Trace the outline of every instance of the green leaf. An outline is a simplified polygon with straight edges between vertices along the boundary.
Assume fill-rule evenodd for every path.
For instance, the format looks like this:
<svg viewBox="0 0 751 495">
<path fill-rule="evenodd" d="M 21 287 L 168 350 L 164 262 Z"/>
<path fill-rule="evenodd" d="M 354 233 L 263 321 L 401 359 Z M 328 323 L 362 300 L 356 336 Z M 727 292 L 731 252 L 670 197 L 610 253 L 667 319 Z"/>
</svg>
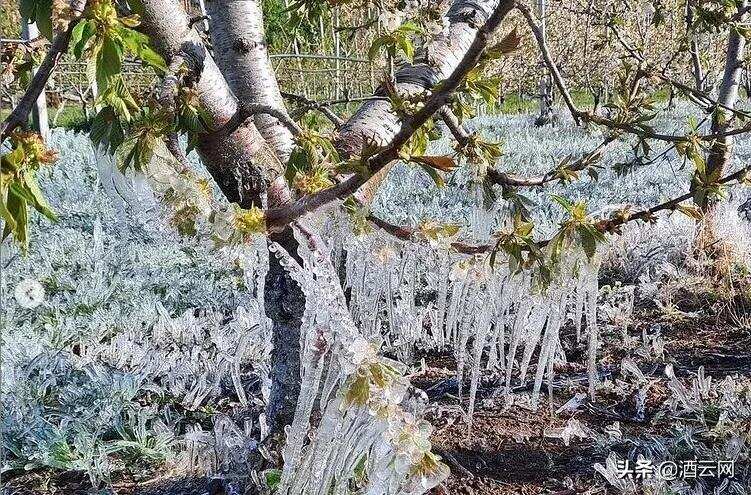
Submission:
<svg viewBox="0 0 751 495">
<path fill-rule="evenodd" d="M 14 231 L 17 227 L 16 221 L 14 215 L 11 213 L 6 205 L 6 198 L 0 198 L 0 215 L 5 222 L 5 226 L 4 231 Z M 3 235 L 3 239 L 7 236 Z"/>
<path fill-rule="evenodd" d="M 368 51 L 368 59 L 372 61 L 377 57 L 382 47 L 386 44 L 387 40 L 383 37 L 379 37 L 372 42 L 370 47 Z"/>
<path fill-rule="evenodd" d="M 29 201 L 35 209 L 51 220 L 56 221 L 57 217 L 44 197 L 33 172 L 28 170 L 23 173 L 24 183 L 25 187 L 34 201 Z"/>
<path fill-rule="evenodd" d="M 437 187 L 442 188 L 445 186 L 445 181 L 441 175 L 440 175 L 436 169 L 429 165 L 423 163 L 419 163 L 420 167 L 426 172 L 435 183 Z"/>
<path fill-rule="evenodd" d="M 14 219 L 15 223 L 15 228 L 11 229 L 10 223 L 6 223 L 2 237 L 4 239 L 12 232 L 16 240 L 24 249 L 28 244 L 28 224 L 27 201 L 22 197 L 13 193 L 12 188 L 9 192 L 7 202 L 7 210 Z"/>
<path fill-rule="evenodd" d="M 52 40 L 52 0 L 21 0 L 19 3 L 19 11 L 24 22 L 36 22 L 38 29 L 47 39 Z"/>
<path fill-rule="evenodd" d="M 19 0 L 19 12 L 24 20 L 35 20 L 36 0 Z"/>
<path fill-rule="evenodd" d="M 583 249 L 586 255 L 589 259 L 593 258 L 596 252 L 597 241 L 590 231 L 584 226 L 579 226 L 577 229 L 582 246 Z"/>
<path fill-rule="evenodd" d="M 96 61 L 96 79 L 99 91 L 105 91 L 110 83 L 121 72 L 123 55 L 122 49 L 122 45 L 109 36 L 103 39 L 101 51 L 97 54 Z"/>
<path fill-rule="evenodd" d="M 149 36 L 132 29 L 123 27 L 119 29 L 119 33 L 128 52 L 132 54 L 147 65 L 158 70 L 158 72 L 163 73 L 167 71 L 167 66 L 163 58 L 149 46 Z"/>
<path fill-rule="evenodd" d="M 118 118 L 110 107 L 105 107 L 93 118 L 91 129 L 89 135 L 95 145 L 103 146 L 105 150 L 112 152 L 120 146 L 125 140 L 124 132 L 121 124 Z"/>
<path fill-rule="evenodd" d="M 281 470 L 275 469 L 270 469 L 265 471 L 264 472 L 264 479 L 268 488 L 272 490 L 276 489 L 281 481 L 281 477 L 282 473 Z"/>
<path fill-rule="evenodd" d="M 401 37 L 398 41 L 398 45 L 401 50 L 404 54 L 406 59 L 411 62 L 413 61 L 415 51 L 414 46 L 412 42 L 409 38 L 405 37 Z"/>
<path fill-rule="evenodd" d="M 47 39 L 51 41 L 53 37 L 52 18 L 52 0 L 36 0 L 36 7 L 35 18 L 37 27 L 40 33 L 44 35 Z"/>
<path fill-rule="evenodd" d="M 559 195 L 551 194 L 550 196 L 552 200 L 562 206 L 565 210 L 571 214 L 573 214 L 574 210 L 574 205 L 567 199 Z"/>
<path fill-rule="evenodd" d="M 87 45 L 96 32 L 95 24 L 91 21 L 87 20 L 81 20 L 74 28 L 72 33 L 70 45 L 73 47 L 73 53 L 76 58 L 80 60 Z"/>
</svg>

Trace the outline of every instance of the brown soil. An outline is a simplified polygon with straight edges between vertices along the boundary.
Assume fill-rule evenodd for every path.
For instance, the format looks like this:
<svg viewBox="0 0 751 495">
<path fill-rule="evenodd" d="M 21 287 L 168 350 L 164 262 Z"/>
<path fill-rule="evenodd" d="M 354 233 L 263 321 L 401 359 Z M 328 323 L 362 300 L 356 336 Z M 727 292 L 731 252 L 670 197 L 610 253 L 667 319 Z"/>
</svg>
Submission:
<svg viewBox="0 0 751 495">
<path fill-rule="evenodd" d="M 663 382 L 649 388 L 644 419 L 635 419 L 635 397 L 603 392 L 594 401 L 572 413 L 554 414 L 556 410 L 576 393 L 586 392 L 587 386 L 582 360 L 585 350 L 574 342 L 573 329 L 567 329 L 562 336 L 571 364 L 557 370 L 552 403 L 547 402 L 547 391 L 543 388 L 544 403 L 536 412 L 517 406 L 506 407 L 501 393 L 502 382 L 497 375 L 487 372 L 482 378 L 471 432 L 459 403 L 454 360 L 448 353 L 419 356 L 416 364 L 424 358 L 428 368 L 410 378 L 413 385 L 425 391 L 430 399 L 425 418 L 436 427 L 432 438 L 434 449 L 451 468 L 452 474 L 443 484 L 431 491 L 433 495 L 461 495 L 549 494 L 562 495 L 614 493 L 594 469 L 594 463 L 603 462 L 607 455 L 589 440 L 573 439 L 568 447 L 560 439 L 545 437 L 544 430 L 564 426 L 572 414 L 586 427 L 599 432 L 615 421 L 619 421 L 624 438 L 641 438 L 664 431 L 671 426 L 671 419 L 654 415 L 670 396 Z M 619 376 L 621 359 L 628 356 L 636 362 L 647 376 L 662 377 L 665 365 L 672 362 L 677 376 L 688 379 L 703 365 L 707 374 L 720 379 L 728 375 L 751 377 L 751 330 L 742 328 L 715 309 L 716 303 L 686 293 L 676 306 L 681 314 L 665 316 L 648 303 L 638 305 L 628 329 L 629 336 L 640 338 L 643 328 L 660 325 L 665 343 L 665 358 L 659 361 L 645 361 L 624 345 L 620 334 L 604 335 L 599 362 L 602 377 L 611 379 Z M 216 495 L 232 492 L 222 481 L 145 471 L 136 475 L 124 476 L 112 484 L 117 494 L 209 494 Z M 82 473 L 52 473 L 42 471 L 5 476 L 9 483 L 2 495 L 67 494 L 87 493 L 91 485 Z M 466 406 L 467 389 L 461 391 Z"/>
</svg>

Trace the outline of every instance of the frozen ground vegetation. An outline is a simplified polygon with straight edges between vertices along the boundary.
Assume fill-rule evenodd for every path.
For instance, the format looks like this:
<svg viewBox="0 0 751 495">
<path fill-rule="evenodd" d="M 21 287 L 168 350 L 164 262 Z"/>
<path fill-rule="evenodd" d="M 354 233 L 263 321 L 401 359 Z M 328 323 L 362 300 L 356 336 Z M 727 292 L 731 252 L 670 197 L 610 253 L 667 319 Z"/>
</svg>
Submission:
<svg viewBox="0 0 751 495">
<path fill-rule="evenodd" d="M 106 487 L 118 472 L 136 465 L 167 466 L 180 472 L 248 476 L 248 460 L 266 434 L 262 410 L 268 394 L 269 325 L 263 311 L 263 280 L 269 256 L 278 256 L 307 295 L 302 337 L 302 390 L 293 425 L 287 431 L 283 471 L 262 473 L 263 482 L 286 494 L 420 494 L 447 477 L 447 468 L 431 450 L 431 425 L 421 418 L 426 398 L 405 379 L 420 352 L 450 349 L 457 363 L 457 389 L 470 429 L 482 370 L 501 372 L 508 401 L 513 388 L 530 381 L 529 407 L 539 407 L 542 383 L 554 381 L 554 366 L 567 361 L 559 330 L 574 324 L 578 341 L 586 342 L 590 395 L 610 386 L 598 379 L 597 365 L 601 327 L 620 327 L 630 318 L 636 292 L 646 294 L 667 277 L 678 277 L 693 234 L 692 222 L 677 213 L 650 226 L 632 225 L 593 256 L 573 251 L 545 291 L 529 274 L 511 271 L 502 264 L 491 270 L 483 258 L 450 253 L 442 236 L 431 236 L 430 225 L 458 224 L 463 241 L 483 242 L 509 218 L 510 202 L 497 195 L 488 213 L 481 206 L 489 200 L 464 169 L 447 179 L 462 186 L 437 190 L 420 170 L 402 164 L 394 169 L 372 210 L 392 222 L 422 227 L 422 243 L 402 243 L 376 230 L 361 229 L 346 215 L 327 213 L 312 220 L 323 224 L 325 252 L 315 247 L 306 231 L 298 229 L 303 266 L 259 237 L 248 243 L 217 246 L 210 238 L 181 235 L 154 179 L 119 175 L 110 159 L 94 151 L 87 137 L 57 130 L 50 145 L 60 151 L 60 160 L 41 181 L 60 220 L 56 224 L 34 217 L 29 253 L 24 254 L 8 243 L 3 244 L 2 375 L 4 473 L 43 468 L 86 471 L 93 487 Z M 590 212 L 605 216 L 614 204 L 650 205 L 687 188 L 690 171 L 670 149 L 660 161 L 645 167 L 632 163 L 629 142 L 617 142 L 604 155 L 599 180 L 523 192 L 543 237 L 553 233 L 564 212 L 546 197 L 551 192 L 586 201 Z M 599 144 L 599 137 L 566 125 L 536 128 L 525 115 L 476 118 L 471 124 L 506 145 L 498 167 L 526 175 L 546 172 L 567 155 L 579 156 Z M 691 390 L 671 378 L 672 414 L 695 415 L 713 430 L 749 419 L 748 393 L 730 379 L 717 385 L 699 374 Z M 719 228 L 732 242 L 742 263 L 750 260 L 748 223 L 737 212 L 745 197 L 736 193 L 723 207 Z M 671 131 L 681 128 L 691 108 L 681 107 L 659 125 Z M 596 469 L 625 493 L 636 489 L 614 478 L 615 457 Z M 733 155 L 738 164 L 749 159 L 751 143 L 740 141 Z M 648 446 L 659 459 L 673 454 L 665 439 Z M 727 437 L 726 453 L 749 453 L 732 434 Z M 648 381 L 639 370 L 623 363 L 634 380 Z M 567 437 L 581 433 L 574 423 L 564 432 Z M 645 345 L 654 353 L 661 346 L 656 339 Z M 437 152 L 450 152 L 447 142 L 437 143 Z M 714 410 L 724 411 L 717 420 L 706 418 Z M 468 395 L 462 397 L 462 382 L 469 382 Z M 606 275 L 609 285 L 600 289 L 599 280 Z M 676 431 L 674 442 L 688 441 Z"/>
</svg>

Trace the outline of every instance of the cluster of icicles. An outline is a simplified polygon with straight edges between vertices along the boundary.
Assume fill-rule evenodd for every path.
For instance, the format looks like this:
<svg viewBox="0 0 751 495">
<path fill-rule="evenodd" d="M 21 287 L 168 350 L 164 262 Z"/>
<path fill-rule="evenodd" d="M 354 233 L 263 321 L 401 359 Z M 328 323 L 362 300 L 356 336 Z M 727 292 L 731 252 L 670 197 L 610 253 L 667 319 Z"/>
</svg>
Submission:
<svg viewBox="0 0 751 495">
<path fill-rule="evenodd" d="M 448 468 L 432 454 L 429 438 L 432 427 L 404 408 L 409 383 L 404 377 L 405 365 L 380 356 L 376 345 L 362 336 L 348 310 L 345 297 L 328 253 L 321 252 L 311 235 L 297 233 L 304 266 L 300 265 L 282 249 L 272 243 L 270 249 L 305 292 L 306 304 L 301 333 L 302 370 L 300 393 L 293 423 L 287 430 L 287 442 L 283 452 L 284 466 L 279 493 L 309 495 L 350 494 L 353 483 L 365 495 L 418 495 L 426 492 L 448 476 Z M 321 412 L 316 428 L 311 430 L 312 417 L 316 408 Z"/>
<path fill-rule="evenodd" d="M 355 237 L 345 222 L 338 221 L 329 225 L 331 242 L 335 245 L 335 259 L 341 259 L 346 267 L 345 286 L 350 292 L 349 308 L 353 319 L 367 339 L 384 340 L 384 348 L 396 354 L 402 362 L 412 362 L 415 349 L 453 350 L 457 364 L 458 392 L 461 398 L 462 383 L 469 377 L 468 418 L 470 423 L 482 367 L 503 373 L 507 391 L 512 390 L 512 385 L 524 385 L 531 368 L 535 369 L 531 402 L 537 407 L 543 380 L 552 383 L 554 364 L 566 361 L 559 333 L 567 321 L 573 321 L 578 339 L 586 338 L 588 347 L 587 363 L 591 395 L 597 382 L 596 357 L 598 334 L 596 311 L 599 263 L 596 257 L 590 260 L 581 252 L 572 248 L 560 265 L 560 271 L 546 289 L 539 288 L 528 272 L 510 273 L 502 259 L 490 268 L 487 254 L 470 257 L 427 243 L 397 241 L 376 232 Z"/>
<path fill-rule="evenodd" d="M 565 361 L 559 330 L 571 318 L 581 339 L 583 320 L 586 329 L 590 394 L 596 383 L 598 262 L 573 251 L 561 263 L 562 270 L 545 290 L 538 290 L 529 273 L 511 273 L 501 260 L 491 270 L 487 256 L 458 255 L 439 242 L 402 242 L 378 231 L 356 236 L 346 215 L 317 214 L 307 220 L 317 223 L 315 242 L 307 230 L 296 229 L 302 266 L 279 246 L 270 243 L 271 255 L 276 256 L 307 296 L 301 335 L 301 390 L 293 423 L 288 429 L 279 495 L 346 495 L 354 488 L 367 495 L 415 495 L 425 493 L 448 476 L 448 469 L 431 451 L 429 423 L 420 420 L 419 401 L 409 397 L 409 381 L 403 377 L 416 349 L 454 349 L 460 393 L 467 374 L 470 384 L 466 418 L 471 422 L 482 367 L 504 373 L 506 390 L 511 392 L 512 380 L 525 384 L 529 370 L 533 369 L 532 404 L 537 406 L 543 381 L 552 384 L 554 363 Z M 178 196 L 194 197 L 190 181 L 167 173 L 178 182 L 169 187 L 173 193 L 188 183 L 190 192 Z M 264 267 L 252 274 L 262 307 Z M 400 362 L 382 357 L 380 351 L 392 352 Z M 265 238 L 254 241 L 256 250 L 264 250 Z M 344 288 L 337 274 L 344 272 Z M 232 222 L 223 222 L 225 231 Z"/>
<path fill-rule="evenodd" d="M 584 319 L 589 341 L 588 361 L 591 387 L 595 384 L 597 266 L 580 255 L 566 261 L 564 272 L 544 291 L 536 291 L 529 274 L 513 274 L 499 265 L 490 271 L 485 260 L 455 256 L 447 250 L 420 243 L 396 243 L 376 232 L 355 237 L 346 222 L 341 218 L 330 221 L 323 230 L 333 252 L 327 254 L 316 247 L 325 245 L 319 240 L 311 245 L 310 234 L 298 234 L 303 267 L 278 247 L 270 248 L 306 293 L 306 307 L 301 334 L 302 362 L 301 392 L 294 421 L 287 433 L 281 494 L 349 494 L 353 483 L 363 483 L 362 494 L 417 494 L 426 492 L 447 476 L 448 470 L 430 451 L 430 425 L 406 411 L 409 382 L 403 376 L 406 366 L 379 356 L 379 347 L 397 355 L 401 362 L 410 362 L 415 349 L 452 347 L 457 358 L 459 380 L 469 373 L 470 387 L 467 416 L 470 423 L 482 367 L 503 370 L 509 390 L 515 370 L 523 383 L 529 369 L 534 369 L 533 404 L 537 404 L 543 380 L 553 380 L 553 364 L 565 360 L 559 333 L 562 326 L 572 317 L 580 335 Z M 349 302 L 345 295 L 331 259 L 342 263 Z M 321 416 L 315 424 L 310 418 Z"/>
</svg>

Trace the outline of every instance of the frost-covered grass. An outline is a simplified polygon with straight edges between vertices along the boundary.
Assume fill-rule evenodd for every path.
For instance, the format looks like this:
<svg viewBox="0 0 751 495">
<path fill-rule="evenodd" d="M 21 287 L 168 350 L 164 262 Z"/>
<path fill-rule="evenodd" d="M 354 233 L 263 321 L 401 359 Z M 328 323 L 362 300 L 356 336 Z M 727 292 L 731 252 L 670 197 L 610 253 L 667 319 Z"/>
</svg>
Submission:
<svg viewBox="0 0 751 495">
<path fill-rule="evenodd" d="M 688 191 L 692 168 L 671 148 L 662 158 L 653 164 L 639 166 L 633 159 L 634 139 L 615 141 L 606 149 L 599 164 L 605 168 L 599 171 L 599 179 L 595 182 L 582 173 L 582 179 L 567 185 L 552 184 L 542 188 L 520 188 L 519 192 L 536 203 L 533 212 L 543 233 L 563 217 L 564 211 L 550 200 L 550 193 L 562 195 L 572 200 L 585 200 L 593 213 L 612 205 L 629 204 L 636 206 L 649 206 Z M 563 123 L 539 127 L 534 125 L 534 117 L 529 115 L 480 116 L 469 123 L 468 128 L 479 131 L 486 139 L 503 143 L 504 155 L 496 165 L 497 169 L 527 177 L 541 175 L 551 170 L 567 156 L 577 158 L 597 147 L 603 140 L 601 133 L 576 127 L 563 113 Z M 421 169 L 404 164 L 396 166 L 377 198 L 374 209 L 381 215 L 396 222 L 417 223 L 422 220 L 439 218 L 464 225 L 470 223 L 472 211 L 483 200 L 478 188 L 471 183 L 469 175 L 461 168 L 448 181 L 453 187 L 437 188 Z M 663 133 L 682 135 L 688 131 L 688 116 L 698 116 L 696 109 L 686 104 L 680 104 L 672 111 L 661 113 L 653 125 Z M 751 139 L 743 136 L 736 140 L 732 169 L 746 163 L 751 156 Z M 432 154 L 449 154 L 454 151 L 448 138 L 434 144 Z M 619 164 L 633 164 L 626 174 L 619 175 L 612 167 Z M 670 147 L 664 143 L 656 143 L 652 155 L 658 155 Z M 506 217 L 501 201 L 495 215 L 499 220 Z"/>
<path fill-rule="evenodd" d="M 111 472 L 134 460 L 164 462 L 185 451 L 185 433 L 210 424 L 221 407 L 227 412 L 254 399 L 244 394 L 240 372 L 259 366 L 267 349 L 257 303 L 249 288 L 243 265 L 253 262 L 245 252 L 212 251 L 199 243 L 185 242 L 156 222 L 158 212 L 131 210 L 125 217 L 118 211 L 123 207 L 106 194 L 97 176 L 97 157 L 84 136 L 56 131 L 51 144 L 60 151 L 61 160 L 41 182 L 60 220 L 55 225 L 39 219 L 33 223 L 30 249 L 26 256 L 6 240 L 4 250 L 2 359 L 3 367 L 3 441 L 6 451 L 4 471 L 45 467 L 88 470 L 94 486 L 107 479 Z M 13 291 L 23 280 L 38 281 L 46 293 L 41 305 L 29 308 Z"/>
<path fill-rule="evenodd" d="M 239 470 L 263 427 L 258 417 L 267 385 L 263 379 L 269 348 L 268 326 L 258 301 L 253 273 L 260 265 L 254 248 L 215 249 L 209 244 L 179 237 L 164 219 L 163 208 L 137 179 L 130 185 L 112 179 L 109 160 L 94 153 L 86 137 L 56 130 L 51 145 L 60 151 L 60 160 L 41 180 L 60 221 L 54 224 L 33 216 L 30 250 L 26 256 L 8 241 L 3 244 L 2 373 L 3 439 L 6 455 L 2 470 L 16 472 L 38 467 L 87 471 L 94 486 L 104 484 L 120 470 L 148 464 L 226 471 Z M 563 214 L 547 197 L 552 192 L 588 202 L 591 212 L 622 203 L 646 206 L 686 191 L 690 170 L 671 150 L 663 161 L 617 176 L 609 166 L 631 160 L 629 143 L 616 143 L 604 154 L 599 182 L 585 179 L 565 187 L 559 185 L 522 192 L 539 206 L 533 209 L 542 235 L 549 234 Z M 485 235 L 506 218 L 506 206 L 499 200 L 488 217 L 475 212 L 481 198 L 463 170 L 453 174 L 446 189 L 437 189 L 421 171 L 401 164 L 392 173 L 374 205 L 379 215 L 396 223 L 414 223 L 427 218 L 469 226 Z M 602 137 L 566 124 L 536 128 L 528 115 L 480 117 L 471 124 L 492 139 L 504 141 L 505 155 L 496 167 L 525 176 L 547 172 L 566 155 L 579 156 L 598 145 Z M 680 260 L 692 239 L 692 223 L 675 214 L 655 227 L 631 227 L 605 253 L 605 265 L 624 281 L 635 281 Z M 658 124 L 662 131 L 680 133 L 691 108 L 682 107 Z M 37 282 L 45 289 L 41 304 L 13 296 L 18 285 Z M 735 165 L 751 156 L 751 140 L 740 140 L 736 148 Z M 743 224 L 727 219 L 722 227 L 747 243 Z M 447 139 L 435 144 L 436 153 L 451 152 Z M 729 219 L 739 197 L 727 209 Z"/>
</svg>

